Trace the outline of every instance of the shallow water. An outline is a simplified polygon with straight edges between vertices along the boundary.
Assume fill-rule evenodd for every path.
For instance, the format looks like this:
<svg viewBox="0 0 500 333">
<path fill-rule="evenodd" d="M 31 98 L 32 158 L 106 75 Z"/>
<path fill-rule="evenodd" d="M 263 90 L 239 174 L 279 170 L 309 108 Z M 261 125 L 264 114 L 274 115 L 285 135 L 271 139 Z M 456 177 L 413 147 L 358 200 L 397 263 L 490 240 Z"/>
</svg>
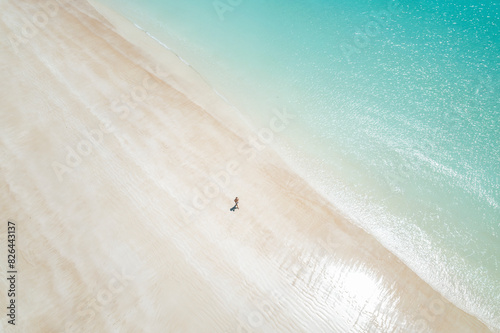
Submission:
<svg viewBox="0 0 500 333">
<path fill-rule="evenodd" d="M 500 130 L 499 5 L 488 1 L 469 3 L 462 1 L 443 3 L 436 1 L 397 2 L 387 1 L 230 1 L 132 1 L 102 0 L 158 39 L 193 66 L 210 84 L 240 110 L 258 128 L 267 125 L 274 109 L 285 110 L 294 115 L 284 131 L 275 134 L 275 146 L 285 160 L 346 214 L 371 233 L 426 281 L 458 306 L 475 315 L 492 327 L 500 328 Z"/>
</svg>

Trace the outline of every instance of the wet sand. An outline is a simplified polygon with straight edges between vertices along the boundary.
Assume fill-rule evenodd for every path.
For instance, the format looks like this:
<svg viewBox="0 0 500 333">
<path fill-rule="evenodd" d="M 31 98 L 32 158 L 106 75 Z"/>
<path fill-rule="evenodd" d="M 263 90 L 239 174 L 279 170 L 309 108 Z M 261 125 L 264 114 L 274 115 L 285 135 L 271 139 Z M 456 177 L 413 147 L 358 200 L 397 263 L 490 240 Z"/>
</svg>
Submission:
<svg viewBox="0 0 500 333">
<path fill-rule="evenodd" d="M 482 322 L 449 303 L 367 233 L 352 224 L 299 177 L 271 149 L 273 140 L 294 118 L 281 109 L 269 115 L 269 127 L 255 129 L 209 87 L 195 71 L 126 20 L 97 3 L 61 1 L 3 0 L 0 6 L 1 53 L 0 172 L 1 249 L 5 251 L 8 219 L 16 224 L 16 326 L 10 325 L 5 315 L 1 322 L 2 331 L 9 332 L 490 332 Z M 1 260 L 2 291 L 8 290 L 6 259 Z M 240 197 L 240 209 L 230 213 L 235 195 Z M 5 307 L 11 300 L 4 291 L 0 297 Z"/>
</svg>

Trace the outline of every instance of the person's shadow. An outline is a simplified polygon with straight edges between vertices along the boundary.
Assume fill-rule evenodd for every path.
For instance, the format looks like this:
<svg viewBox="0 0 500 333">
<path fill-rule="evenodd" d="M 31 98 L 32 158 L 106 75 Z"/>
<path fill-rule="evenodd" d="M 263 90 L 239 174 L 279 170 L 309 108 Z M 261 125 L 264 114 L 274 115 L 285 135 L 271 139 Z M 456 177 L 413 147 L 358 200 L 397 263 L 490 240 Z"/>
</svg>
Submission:
<svg viewBox="0 0 500 333">
<path fill-rule="evenodd" d="M 238 209 L 237 205 L 235 203 L 235 206 L 234 206 L 229 210 L 232 211 L 234 212 L 237 208 Z"/>
</svg>

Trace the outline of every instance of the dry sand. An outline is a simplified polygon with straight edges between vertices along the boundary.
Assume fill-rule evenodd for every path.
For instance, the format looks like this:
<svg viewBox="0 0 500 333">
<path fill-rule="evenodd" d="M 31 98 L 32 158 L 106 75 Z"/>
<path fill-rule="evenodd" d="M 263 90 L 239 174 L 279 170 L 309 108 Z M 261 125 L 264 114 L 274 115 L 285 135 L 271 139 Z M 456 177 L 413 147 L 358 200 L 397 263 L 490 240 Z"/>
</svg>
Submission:
<svg viewBox="0 0 500 333">
<path fill-rule="evenodd" d="M 490 332 L 479 320 L 450 304 L 368 234 L 349 222 L 285 165 L 271 148 L 272 135 L 288 126 L 282 111 L 269 115 L 269 128 L 260 129 L 261 139 L 232 106 L 227 105 L 192 69 L 123 18 L 94 2 L 95 8 L 85 1 L 1 0 L 0 5 L 1 56 L 0 169 L 1 249 L 0 298 L 5 314 L 9 285 L 6 279 L 7 220 L 16 222 L 16 326 L 10 325 L 3 313 L 1 332 L 470 332 Z M 240 210 L 230 212 L 235 195 L 240 197 Z"/>
</svg>

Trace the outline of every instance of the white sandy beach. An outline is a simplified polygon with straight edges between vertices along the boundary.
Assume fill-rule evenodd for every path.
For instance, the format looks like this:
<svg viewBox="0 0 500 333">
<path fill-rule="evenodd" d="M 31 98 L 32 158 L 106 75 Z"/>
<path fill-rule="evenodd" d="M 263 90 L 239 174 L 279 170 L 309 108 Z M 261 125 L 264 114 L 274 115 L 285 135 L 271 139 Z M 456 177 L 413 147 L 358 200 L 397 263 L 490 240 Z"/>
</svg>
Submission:
<svg viewBox="0 0 500 333">
<path fill-rule="evenodd" d="M 1 66 L 0 158 L 1 268 L 0 298 L 4 313 L 11 298 L 7 297 L 7 222 L 16 223 L 16 326 L 9 324 L 5 313 L 0 323 L 2 332 L 445 332 L 491 332 L 482 322 L 449 303 L 372 237 L 338 214 L 333 204 L 326 201 L 292 171 L 271 148 L 272 139 L 294 119 L 282 109 L 269 115 L 269 127 L 255 130 L 202 80 L 195 70 L 117 14 L 94 2 L 43 0 L 0 0 Z M 235 195 L 240 197 L 240 209 L 230 213 Z"/>
</svg>

